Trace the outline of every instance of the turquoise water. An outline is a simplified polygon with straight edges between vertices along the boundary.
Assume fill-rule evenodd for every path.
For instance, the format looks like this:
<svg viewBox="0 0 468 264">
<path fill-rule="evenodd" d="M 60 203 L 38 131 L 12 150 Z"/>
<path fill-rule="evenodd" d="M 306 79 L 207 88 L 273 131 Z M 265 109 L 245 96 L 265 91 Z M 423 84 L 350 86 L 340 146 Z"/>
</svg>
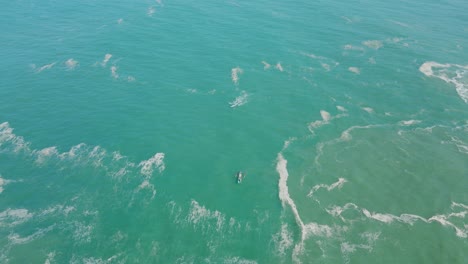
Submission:
<svg viewBox="0 0 468 264">
<path fill-rule="evenodd" d="M 12 1 L 3 3 L 0 18 L 0 256 L 1 263 L 466 263 L 468 258 L 468 24 L 467 1 L 350 1 L 344 2 L 326 1 L 134 1 L 130 3 L 87 1 Z M 246 172 L 244 181 L 237 185 L 235 175 L 238 170 Z"/>
</svg>

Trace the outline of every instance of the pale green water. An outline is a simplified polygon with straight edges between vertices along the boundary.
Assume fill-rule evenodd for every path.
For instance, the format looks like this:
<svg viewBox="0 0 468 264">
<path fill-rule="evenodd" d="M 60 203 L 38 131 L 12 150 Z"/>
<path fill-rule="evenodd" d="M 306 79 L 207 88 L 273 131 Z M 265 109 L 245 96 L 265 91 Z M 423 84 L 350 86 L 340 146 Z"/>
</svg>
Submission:
<svg viewBox="0 0 468 264">
<path fill-rule="evenodd" d="M 307 1 L 181 1 L 119 3 L 108 1 L 55 2 L 15 1 L 2 4 L 0 25 L 0 263 L 467 263 L 468 255 L 468 30 L 467 1 L 387 2 L 364 1 L 339 2 Z M 248 175 L 241 184 L 236 184 L 234 174 L 241 169 Z"/>
</svg>

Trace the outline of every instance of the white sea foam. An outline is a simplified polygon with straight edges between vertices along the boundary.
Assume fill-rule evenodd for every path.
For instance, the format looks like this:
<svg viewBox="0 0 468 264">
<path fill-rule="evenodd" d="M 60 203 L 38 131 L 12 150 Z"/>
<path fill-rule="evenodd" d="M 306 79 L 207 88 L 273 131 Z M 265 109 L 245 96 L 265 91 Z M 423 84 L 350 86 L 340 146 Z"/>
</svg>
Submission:
<svg viewBox="0 0 468 264">
<path fill-rule="evenodd" d="M 281 226 L 281 230 L 273 236 L 273 240 L 275 244 L 276 251 L 278 255 L 284 256 L 286 252 L 293 244 L 294 243 L 293 238 L 291 233 L 288 229 L 288 225 L 284 223 Z"/>
<path fill-rule="evenodd" d="M 341 189 L 345 182 L 346 184 L 347 180 L 343 178 L 339 178 L 338 181 L 330 185 L 322 184 L 315 185 L 310 191 L 308 195 L 306 196 L 311 197 L 312 197 L 315 192 L 320 189 L 327 189 L 325 190 L 330 191 L 336 188 Z"/>
<path fill-rule="evenodd" d="M 33 65 L 33 68 L 36 69 L 36 74 L 37 73 L 39 73 L 45 70 L 48 70 L 52 68 L 56 63 L 57 62 L 55 62 L 45 65 L 42 66 L 37 69 L 36 68 L 35 65 Z"/>
<path fill-rule="evenodd" d="M 74 228 L 73 237 L 77 243 L 87 243 L 91 242 L 91 238 L 94 227 L 93 225 L 88 225 L 82 222 L 80 222 L 76 221 L 72 223 Z"/>
<path fill-rule="evenodd" d="M 326 225 L 321 225 L 316 223 L 312 223 L 304 224 L 301 218 L 298 210 L 294 200 L 290 197 L 287 182 L 289 175 L 287 168 L 287 161 L 284 157 L 282 153 L 289 144 L 286 140 L 282 151 L 278 153 L 276 169 L 279 175 L 279 181 L 278 185 L 279 189 L 279 198 L 282 203 L 283 209 L 287 206 L 290 208 L 294 216 L 296 223 L 300 229 L 301 237 L 300 241 L 295 245 L 293 250 L 292 257 L 295 262 L 299 262 L 299 255 L 303 253 L 304 247 L 304 242 L 310 235 L 316 236 L 331 237 L 334 231 L 332 228 Z"/>
<path fill-rule="evenodd" d="M 383 47 L 383 45 L 382 41 L 378 40 L 366 40 L 368 41 L 364 41 L 362 44 L 370 48 L 378 50 L 376 49 L 378 49 L 382 47 Z"/>
<path fill-rule="evenodd" d="M 468 65 L 446 64 L 442 64 L 435 62 L 425 62 L 420 66 L 419 70 L 424 74 L 429 77 L 435 77 L 440 79 L 455 86 L 457 92 L 461 99 L 466 103 L 468 103 Z"/>
<path fill-rule="evenodd" d="M 452 218 L 458 218 L 465 219 L 468 214 L 468 211 L 465 205 L 452 202 L 452 211 L 456 208 L 463 208 L 465 211 L 453 212 L 444 214 L 440 214 L 427 218 L 418 215 L 405 213 L 400 215 L 395 215 L 387 213 L 379 213 L 371 212 L 364 208 L 360 208 L 356 205 L 352 203 L 349 203 L 342 207 L 338 206 L 333 206 L 325 211 L 334 217 L 338 217 L 346 222 L 347 220 L 341 214 L 346 210 L 353 209 L 361 212 L 365 217 L 369 219 L 376 220 L 383 223 L 390 224 L 394 222 L 398 222 L 406 224 L 412 225 L 419 221 L 424 223 L 428 223 L 437 222 L 444 226 L 448 226 L 453 228 L 455 230 L 458 237 L 465 238 L 468 236 L 468 232 L 466 227 L 460 227 L 449 221 Z"/>
<path fill-rule="evenodd" d="M 342 106 L 336 106 L 337 109 L 342 112 L 346 112 L 347 110 Z"/>
<path fill-rule="evenodd" d="M 55 261 L 54 260 L 56 254 L 55 252 L 51 252 L 47 254 L 47 257 L 44 263 L 45 264 L 51 264 Z"/>
<path fill-rule="evenodd" d="M 466 205 L 462 203 L 460 203 L 452 202 L 451 207 L 453 209 L 459 207 L 463 208 L 468 210 L 468 205 Z"/>
<path fill-rule="evenodd" d="M 71 212 L 76 211 L 76 208 L 73 206 L 55 205 L 56 206 L 51 206 L 43 210 L 39 213 L 36 214 L 40 217 L 53 214 L 61 214 L 65 216 L 68 216 Z"/>
<path fill-rule="evenodd" d="M 1 173 L 0 176 L 0 195 L 3 191 L 4 190 L 4 186 L 5 186 L 11 182 L 12 182 L 12 181 L 4 179 L 4 177 L 3 179 Z"/>
<path fill-rule="evenodd" d="M 392 20 L 387 20 L 397 25 L 408 28 L 410 27 L 409 25 L 398 21 Z"/>
<path fill-rule="evenodd" d="M 66 67 L 70 70 L 71 70 L 75 69 L 78 64 L 78 61 L 77 61 L 72 58 L 68 59 L 65 63 Z"/>
<path fill-rule="evenodd" d="M 321 56 L 320 56 L 310 53 L 306 53 L 302 52 L 301 54 L 310 58 L 314 59 L 323 60 L 328 58 Z"/>
<path fill-rule="evenodd" d="M 323 120 L 323 121 L 327 122 L 330 121 L 331 116 L 330 113 L 326 112 L 328 111 L 321 110 L 320 113 Z"/>
<path fill-rule="evenodd" d="M 409 126 L 421 123 L 423 121 L 419 120 L 406 120 L 399 122 L 399 125 L 402 126 Z"/>
<path fill-rule="evenodd" d="M 209 223 L 214 222 L 216 231 L 221 231 L 224 226 L 225 220 L 225 215 L 220 212 L 216 210 L 212 211 L 201 205 L 196 201 L 192 199 L 190 211 L 186 220 L 191 223 L 196 227 L 200 225 L 202 229 L 208 229 L 211 225 Z"/>
<path fill-rule="evenodd" d="M 356 205 L 352 203 L 348 203 L 343 206 L 337 206 L 335 205 L 330 208 L 326 209 L 327 213 L 335 217 L 339 217 L 343 222 L 347 222 L 347 221 L 341 214 L 345 211 L 350 209 L 359 210 L 359 207 Z"/>
<path fill-rule="evenodd" d="M 276 69 L 282 72 L 283 72 L 284 69 L 283 68 L 280 62 L 278 62 L 275 67 Z"/>
<path fill-rule="evenodd" d="M 349 254 L 354 253 L 357 249 L 361 249 L 366 250 L 370 252 L 372 251 L 375 244 L 380 235 L 380 233 L 374 233 L 366 232 L 361 234 L 360 235 L 361 238 L 366 240 L 366 243 L 358 244 L 352 244 L 348 242 L 345 242 L 341 243 L 341 252 L 343 256 L 344 260 L 344 263 L 349 263 L 350 259 Z"/>
<path fill-rule="evenodd" d="M 341 114 L 334 116 L 330 116 L 332 115 L 328 112 L 324 110 L 320 110 L 320 113 L 322 120 L 317 120 L 313 122 L 311 122 L 308 126 L 309 131 L 314 135 L 315 135 L 315 132 L 314 131 L 321 126 L 329 124 L 330 121 L 336 118 L 340 118 L 344 116 L 346 116 L 346 114 Z M 343 109 L 342 107 L 338 108 L 340 106 L 336 107 L 340 110 L 340 108 Z"/>
<path fill-rule="evenodd" d="M 45 148 L 43 149 L 38 151 L 34 151 L 34 152 L 36 155 L 36 163 L 41 164 L 45 162 L 46 160 L 52 156 L 57 155 L 58 157 L 58 151 L 56 147 L 54 146 L 52 147 Z"/>
<path fill-rule="evenodd" d="M 345 20 L 348 24 L 351 23 L 353 23 L 353 21 L 349 18 L 345 16 L 341 16 L 341 18 Z"/>
<path fill-rule="evenodd" d="M 356 129 L 365 129 L 384 126 L 382 125 L 368 125 L 366 126 L 353 126 L 347 129 L 342 132 L 340 137 L 338 138 L 333 139 L 326 142 L 319 142 L 316 146 L 316 151 L 317 153 L 314 162 L 315 166 L 320 167 L 319 160 L 322 154 L 323 154 L 323 150 L 325 146 L 335 144 L 341 142 L 349 141 L 352 139 L 351 132 Z"/>
<path fill-rule="evenodd" d="M 270 68 L 272 66 L 270 64 L 264 61 L 262 61 L 262 63 L 264 66 L 264 70 L 266 70 Z"/>
<path fill-rule="evenodd" d="M 164 171 L 165 167 L 164 161 L 165 155 L 164 153 L 156 153 L 154 156 L 147 160 L 142 161 L 139 163 L 139 167 L 142 167 L 140 171 L 143 175 L 147 176 L 151 176 L 152 175 L 154 170 L 157 169 L 160 173 Z"/>
<path fill-rule="evenodd" d="M 118 73 L 117 75 L 117 69 L 119 69 L 115 66 L 111 66 L 110 71 L 111 69 L 111 74 L 114 79 L 118 79 L 119 77 Z"/>
<path fill-rule="evenodd" d="M 30 235 L 25 237 L 21 237 L 20 235 L 16 233 L 11 233 L 8 237 L 9 242 L 14 245 L 21 244 L 25 244 L 34 241 L 34 240 L 43 236 L 55 228 L 55 224 L 43 229 L 39 229 L 39 230 Z"/>
<path fill-rule="evenodd" d="M 27 221 L 33 217 L 33 214 L 31 213 L 26 209 L 11 209 L 9 208 L 2 212 L 0 212 L 0 227 L 4 227 L 5 226 L 10 227 L 18 225 L 23 223 Z"/>
<path fill-rule="evenodd" d="M 349 67 L 348 70 L 353 73 L 358 74 L 360 74 L 360 69 L 356 67 Z"/>
<path fill-rule="evenodd" d="M 370 114 L 374 113 L 374 110 L 372 108 L 368 107 L 362 107 L 362 109 Z"/>
<path fill-rule="evenodd" d="M 248 96 L 249 96 L 247 92 L 243 91 L 241 91 L 241 94 L 234 99 L 235 100 L 229 103 L 231 108 L 235 108 L 243 105 L 247 103 L 248 101 Z"/>
<path fill-rule="evenodd" d="M 231 78 L 234 84 L 237 85 L 239 81 L 239 75 L 243 73 L 243 71 L 240 67 L 236 67 L 231 70 Z"/>
<path fill-rule="evenodd" d="M 223 260 L 222 263 L 227 264 L 257 264 L 257 262 L 252 260 L 245 259 L 238 257 L 231 257 Z M 208 263 L 210 263 L 209 261 Z"/>
<path fill-rule="evenodd" d="M 323 69 L 324 68 L 326 71 L 330 71 L 331 69 L 330 65 L 326 63 L 320 63 Z"/>
<path fill-rule="evenodd" d="M 375 58 L 371 57 L 368 59 L 368 62 L 371 64 L 376 64 L 376 62 Z"/>
<path fill-rule="evenodd" d="M 468 154 L 468 143 L 466 143 L 457 137 L 451 137 L 451 142 L 454 143 L 460 153 Z"/>
<path fill-rule="evenodd" d="M 118 24 L 122 24 L 123 23 L 123 19 L 121 18 L 120 17 L 117 21 Z"/>
<path fill-rule="evenodd" d="M 346 50 L 358 51 L 362 51 L 365 49 L 363 48 L 358 46 L 354 46 L 350 44 L 348 44 L 344 46 L 343 49 Z"/>
<path fill-rule="evenodd" d="M 331 71 L 331 70 L 339 65 L 339 63 L 332 59 L 325 57 L 309 53 L 301 52 L 301 54 L 315 60 L 317 60 L 321 67 L 326 71 Z M 315 70 L 312 68 L 310 68 L 310 70 Z"/>
<path fill-rule="evenodd" d="M 448 215 L 450 216 L 444 215 L 437 215 L 428 219 L 428 222 L 432 222 L 434 221 L 439 223 L 444 226 L 449 226 L 455 229 L 457 237 L 466 238 L 468 237 L 466 227 L 462 228 L 460 228 L 458 227 L 448 220 L 449 217 L 454 215 Z M 463 213 L 463 219 L 466 214 L 466 211 L 464 215 Z"/>
<path fill-rule="evenodd" d="M 135 77 L 131 76 L 128 76 L 127 79 L 128 82 L 134 82 L 136 80 Z"/>
<path fill-rule="evenodd" d="M 304 227 L 305 238 L 306 238 L 312 235 L 314 236 L 327 237 L 332 237 L 332 236 L 334 232 L 333 228 L 327 225 L 322 225 L 312 222 L 311 223 L 307 223 Z"/>
<path fill-rule="evenodd" d="M 156 10 L 154 6 L 150 6 L 149 8 L 148 6 L 147 12 L 147 16 L 152 17 L 156 11 Z"/>
<path fill-rule="evenodd" d="M 161 173 L 165 167 L 163 160 L 165 153 L 159 153 L 147 160 L 141 161 L 138 165 L 129 161 L 127 157 L 123 156 L 117 152 L 109 152 L 99 146 L 89 146 L 83 143 L 71 147 L 69 151 L 60 153 L 56 147 L 50 147 L 39 150 L 29 148 L 30 143 L 25 141 L 23 138 L 14 134 L 12 129 L 7 122 L 0 124 L 0 153 L 3 152 L 23 153 L 32 159 L 36 161 L 36 165 L 42 165 L 47 162 L 66 162 L 73 166 L 80 165 L 87 166 L 91 165 L 97 168 L 103 169 L 107 174 L 113 178 L 120 179 L 128 173 L 139 171 L 143 176 L 139 189 L 144 188 L 153 190 L 153 197 L 155 193 L 154 186 L 151 185 L 149 181 L 154 169 L 158 169 Z"/>
<path fill-rule="evenodd" d="M 156 190 L 153 184 L 151 182 L 150 184 L 150 179 L 153 174 L 154 170 L 156 169 L 161 173 L 164 171 L 165 167 L 164 159 L 165 155 L 164 153 L 156 153 L 154 156 L 147 160 L 141 161 L 138 166 L 141 167 L 140 172 L 144 177 L 142 183 L 138 186 L 137 191 L 144 189 L 149 189 L 152 193 L 152 199 L 154 198 L 156 194 Z"/>
<path fill-rule="evenodd" d="M 112 54 L 105 54 L 103 61 L 102 60 L 101 64 L 104 68 L 108 62 L 112 57 Z"/>
</svg>

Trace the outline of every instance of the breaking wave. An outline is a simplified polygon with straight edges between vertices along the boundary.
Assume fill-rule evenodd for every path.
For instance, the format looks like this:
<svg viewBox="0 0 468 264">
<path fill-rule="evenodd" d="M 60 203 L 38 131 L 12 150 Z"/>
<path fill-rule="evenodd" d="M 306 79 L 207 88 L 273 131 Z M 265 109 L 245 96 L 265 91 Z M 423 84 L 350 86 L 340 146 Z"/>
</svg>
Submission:
<svg viewBox="0 0 468 264">
<path fill-rule="evenodd" d="M 351 203 L 348 203 L 343 206 L 333 206 L 325 210 L 330 214 L 335 217 L 340 218 L 344 222 L 350 221 L 352 220 L 345 219 L 342 215 L 342 213 L 348 210 L 354 210 L 360 212 L 364 216 L 369 219 L 375 220 L 383 223 L 390 224 L 394 222 L 400 222 L 406 224 L 412 225 L 419 221 L 426 223 L 436 222 L 444 226 L 452 227 L 455 231 L 457 236 L 463 238 L 467 238 L 468 231 L 466 226 L 458 226 L 448 220 L 455 218 L 465 219 L 466 215 L 468 215 L 468 207 L 464 204 L 452 202 L 451 209 L 454 210 L 458 207 L 463 210 L 456 212 L 452 212 L 445 214 L 439 214 L 426 218 L 418 215 L 410 214 L 392 215 L 394 214 L 372 212 L 365 208 L 361 208 L 355 204 Z"/>
<path fill-rule="evenodd" d="M 461 65 L 455 64 L 442 64 L 435 62 L 425 62 L 420 66 L 419 71 L 425 75 L 429 77 L 435 77 L 442 80 L 455 86 L 457 92 L 461 99 L 466 103 L 468 103 L 468 66 Z"/>
</svg>

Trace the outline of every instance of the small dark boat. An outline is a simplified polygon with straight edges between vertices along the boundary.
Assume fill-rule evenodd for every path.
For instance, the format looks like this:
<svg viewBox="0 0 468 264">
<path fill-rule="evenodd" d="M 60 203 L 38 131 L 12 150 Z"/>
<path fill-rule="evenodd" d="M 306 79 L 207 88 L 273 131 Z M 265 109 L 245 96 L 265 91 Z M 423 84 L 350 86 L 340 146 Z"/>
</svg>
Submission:
<svg viewBox="0 0 468 264">
<path fill-rule="evenodd" d="M 243 172 L 239 171 L 238 171 L 236 175 L 237 183 L 241 183 L 244 177 L 245 177 Z"/>
</svg>

